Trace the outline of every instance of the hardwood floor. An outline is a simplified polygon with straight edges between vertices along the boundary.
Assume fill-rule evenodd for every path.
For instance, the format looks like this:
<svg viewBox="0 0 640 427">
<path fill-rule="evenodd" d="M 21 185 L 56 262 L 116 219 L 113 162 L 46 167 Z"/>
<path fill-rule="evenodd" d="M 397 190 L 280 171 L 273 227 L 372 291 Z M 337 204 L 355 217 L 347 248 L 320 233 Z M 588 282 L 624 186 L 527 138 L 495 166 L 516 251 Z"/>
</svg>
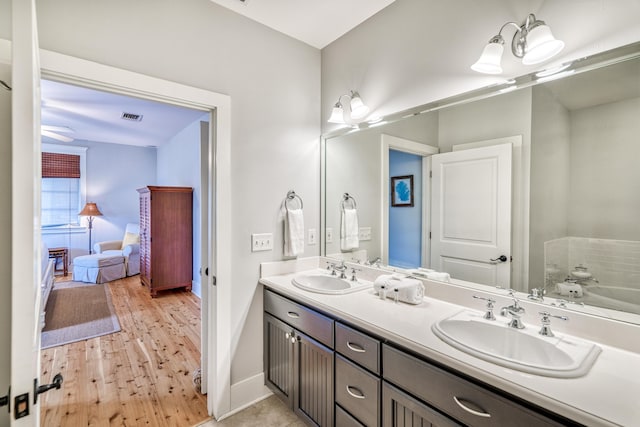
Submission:
<svg viewBox="0 0 640 427">
<path fill-rule="evenodd" d="M 60 371 L 64 378 L 62 389 L 41 394 L 41 426 L 193 426 L 207 419 L 206 397 L 196 392 L 192 382 L 192 372 L 200 366 L 200 301 L 194 294 L 176 290 L 160 292 L 156 298 L 151 299 L 148 289 L 140 284 L 139 275 L 107 283 L 122 330 L 117 333 L 43 350 L 41 361 L 41 384 L 50 383 L 54 375 Z M 69 275 L 64 280 L 72 280 Z"/>
</svg>

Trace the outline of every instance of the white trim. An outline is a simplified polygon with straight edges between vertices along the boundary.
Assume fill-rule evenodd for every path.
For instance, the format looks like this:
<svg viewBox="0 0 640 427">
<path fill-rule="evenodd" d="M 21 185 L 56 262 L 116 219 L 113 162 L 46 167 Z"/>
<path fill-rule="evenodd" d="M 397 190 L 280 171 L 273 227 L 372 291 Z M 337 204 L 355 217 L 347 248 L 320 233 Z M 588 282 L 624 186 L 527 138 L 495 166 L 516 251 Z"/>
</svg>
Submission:
<svg viewBox="0 0 640 427">
<path fill-rule="evenodd" d="M 391 149 L 421 156 L 424 158 L 439 153 L 439 148 L 402 138 L 382 133 L 380 136 L 381 146 L 381 176 L 380 189 L 382 202 L 380 215 L 381 219 L 380 227 L 382 231 L 381 246 L 380 251 L 383 264 L 388 264 L 389 251 L 388 247 L 389 221 L 389 199 L 390 195 L 389 184 L 389 150 Z M 430 227 L 427 227 L 427 223 L 423 222 L 422 251 L 424 261 L 424 254 L 429 252 L 429 239 L 425 237 Z M 430 203 L 426 203 L 424 185 L 423 190 L 422 219 L 427 218 L 430 208 Z M 423 162 L 423 176 L 430 172 L 424 168 L 428 163 Z M 424 178 L 422 182 L 426 182 Z"/>
<path fill-rule="evenodd" d="M 207 337 L 210 361 L 214 366 L 209 370 L 207 407 L 210 414 L 217 418 L 222 417 L 230 411 L 231 331 L 231 250 L 231 199 L 231 188 L 227 183 L 231 182 L 230 130 L 231 126 L 231 98 L 227 95 L 164 80 L 53 52 L 40 49 L 42 75 L 48 79 L 140 97 L 213 112 L 216 120 L 212 137 L 216 150 L 211 167 L 215 174 L 215 211 L 212 219 L 216 233 L 215 248 L 210 265 L 217 279 L 217 284 L 204 307 L 212 314 L 208 323 L 202 323 L 202 334 Z M 11 61 L 11 42 L 0 40 L 0 61 Z M 16 272 L 25 270 L 14 266 Z M 24 147 L 21 153 L 32 148 Z"/>
<path fill-rule="evenodd" d="M 226 418 L 274 394 L 265 386 L 264 373 L 260 373 L 258 374 L 233 384 L 231 387 L 231 407 L 234 409 L 222 418 Z"/>
</svg>

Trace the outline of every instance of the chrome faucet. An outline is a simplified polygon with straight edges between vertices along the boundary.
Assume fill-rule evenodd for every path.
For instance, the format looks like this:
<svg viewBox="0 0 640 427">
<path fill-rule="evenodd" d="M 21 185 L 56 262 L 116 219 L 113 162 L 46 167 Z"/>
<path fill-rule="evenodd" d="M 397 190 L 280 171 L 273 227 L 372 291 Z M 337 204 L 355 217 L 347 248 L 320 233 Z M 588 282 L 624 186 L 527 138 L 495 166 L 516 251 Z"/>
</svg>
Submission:
<svg viewBox="0 0 640 427">
<path fill-rule="evenodd" d="M 524 329 L 524 326 L 521 321 L 521 316 L 525 314 L 525 309 L 519 305 L 519 301 L 511 292 L 510 294 L 513 299 L 513 304 L 509 306 L 501 307 L 501 316 L 510 316 L 511 320 L 508 325 L 509 327 L 519 329 Z"/>
<path fill-rule="evenodd" d="M 376 257 L 369 261 L 370 260 L 365 261 L 365 265 L 369 266 L 373 265 L 378 268 L 380 267 L 381 259 L 380 257 Z"/>
<path fill-rule="evenodd" d="M 552 317 L 566 321 L 570 319 L 565 316 L 553 315 L 546 311 L 540 312 L 538 313 L 542 316 L 541 320 L 542 326 L 538 334 L 548 337 L 553 337 L 555 336 L 551 330 L 550 325 L 551 323 L 550 318 Z"/>
<path fill-rule="evenodd" d="M 345 264 L 344 260 L 341 260 L 339 265 L 337 265 L 333 264 L 333 270 L 332 275 L 335 275 L 335 272 L 338 271 L 340 272 L 340 277 L 341 279 L 345 279 L 347 278 L 346 273 L 347 268 L 348 268 Z"/>
<path fill-rule="evenodd" d="M 531 289 L 529 294 L 526 298 L 536 301 L 540 301 L 540 302 L 544 301 L 544 295 L 546 294 L 546 290 L 543 288 L 535 288 Z"/>
<path fill-rule="evenodd" d="M 471 296 L 476 299 L 478 299 L 486 301 L 486 311 L 484 315 L 483 316 L 484 319 L 489 320 L 494 320 L 496 319 L 494 314 L 493 313 L 494 305 L 496 301 L 494 299 L 490 298 L 481 297 L 476 295 Z"/>
</svg>

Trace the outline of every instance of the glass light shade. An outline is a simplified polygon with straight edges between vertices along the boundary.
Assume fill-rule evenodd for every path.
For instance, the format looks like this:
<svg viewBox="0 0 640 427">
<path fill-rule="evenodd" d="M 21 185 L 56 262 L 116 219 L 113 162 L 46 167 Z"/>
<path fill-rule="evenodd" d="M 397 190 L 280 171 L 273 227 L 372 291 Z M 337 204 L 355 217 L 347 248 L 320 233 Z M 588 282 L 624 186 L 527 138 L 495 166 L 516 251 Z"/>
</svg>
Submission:
<svg viewBox="0 0 640 427">
<path fill-rule="evenodd" d="M 354 119 L 360 119 L 365 117 L 369 113 L 369 109 L 362 101 L 359 95 L 355 93 L 352 98 L 350 103 L 351 113 L 351 117 Z"/>
<path fill-rule="evenodd" d="M 496 42 L 491 42 L 486 45 L 479 59 L 471 67 L 471 69 L 477 72 L 488 74 L 498 74 L 502 73 L 501 62 L 504 47 L 502 43 Z"/>
<path fill-rule="evenodd" d="M 99 210 L 95 202 L 87 202 L 82 211 L 77 215 L 82 216 L 101 216 L 103 215 Z"/>
<path fill-rule="evenodd" d="M 344 118 L 344 111 L 340 104 L 337 104 L 333 107 L 332 112 L 330 117 L 328 120 L 329 123 L 336 123 L 343 124 L 345 123 Z"/>
<path fill-rule="evenodd" d="M 525 53 L 522 59 L 523 64 L 530 65 L 541 63 L 551 58 L 560 52 L 564 47 L 564 42 L 556 39 L 552 34 L 550 28 L 546 25 L 538 25 L 529 31 L 526 38 L 526 42 Z"/>
</svg>

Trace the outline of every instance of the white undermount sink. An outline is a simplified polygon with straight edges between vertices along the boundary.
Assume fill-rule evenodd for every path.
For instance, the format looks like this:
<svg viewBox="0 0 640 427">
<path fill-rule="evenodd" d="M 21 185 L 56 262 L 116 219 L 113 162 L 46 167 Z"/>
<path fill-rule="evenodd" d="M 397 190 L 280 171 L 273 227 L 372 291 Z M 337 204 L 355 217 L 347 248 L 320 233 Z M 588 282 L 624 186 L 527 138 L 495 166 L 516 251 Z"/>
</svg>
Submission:
<svg viewBox="0 0 640 427">
<path fill-rule="evenodd" d="M 338 276 L 329 275 L 329 273 L 319 269 L 317 272 L 297 274 L 292 280 L 293 285 L 301 289 L 312 292 L 326 294 L 345 294 L 362 290 L 372 287 L 372 282 L 357 279 L 355 282 L 348 279 L 342 279 Z"/>
<path fill-rule="evenodd" d="M 601 351 L 600 347 L 592 343 L 559 333 L 554 337 L 546 337 L 538 334 L 539 327 L 532 325 L 520 330 L 506 326 L 509 321 L 505 318 L 492 321 L 483 319 L 483 314 L 470 310 L 465 310 L 432 325 L 433 333 L 448 344 L 462 351 L 487 361 L 516 370 L 547 377 L 572 378 L 585 375 L 590 369 Z"/>
</svg>

